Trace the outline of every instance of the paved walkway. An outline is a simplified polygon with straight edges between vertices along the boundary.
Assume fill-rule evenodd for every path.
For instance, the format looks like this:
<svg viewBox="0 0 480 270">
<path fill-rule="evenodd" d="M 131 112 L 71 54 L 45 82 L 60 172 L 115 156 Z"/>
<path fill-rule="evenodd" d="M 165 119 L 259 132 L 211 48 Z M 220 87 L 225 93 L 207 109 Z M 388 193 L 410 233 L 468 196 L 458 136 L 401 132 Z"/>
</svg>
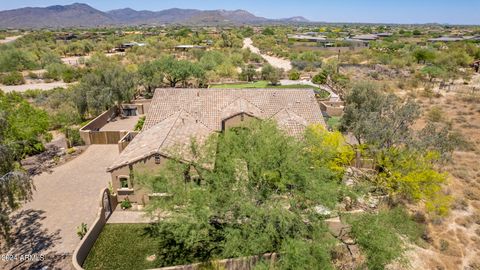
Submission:
<svg viewBox="0 0 480 270">
<path fill-rule="evenodd" d="M 76 227 L 85 222 L 89 227 L 95 219 L 100 201 L 100 190 L 108 185 L 110 177 L 106 169 L 118 155 L 118 147 L 114 145 L 92 145 L 82 154 L 73 160 L 54 169 L 52 173 L 44 173 L 33 178 L 36 189 L 32 201 L 25 204 L 14 216 L 15 243 L 10 254 L 31 254 L 46 255 L 46 260 L 35 265 L 21 266 L 32 269 L 39 269 L 47 265 L 51 269 L 58 268 L 62 269 L 69 264 L 69 254 L 72 254 L 80 240 L 76 234 Z M 0 269 L 11 269 L 12 265 L 4 266 L 0 260 Z"/>
<path fill-rule="evenodd" d="M 291 70 L 292 68 L 291 62 L 288 60 L 273 56 L 265 55 L 267 54 L 262 54 L 258 48 L 254 46 L 253 45 L 253 41 L 249 38 L 245 38 L 243 42 L 244 44 L 243 48 L 248 48 L 254 53 L 258 54 L 273 66 L 277 68 L 281 68 L 287 71 Z"/>
</svg>

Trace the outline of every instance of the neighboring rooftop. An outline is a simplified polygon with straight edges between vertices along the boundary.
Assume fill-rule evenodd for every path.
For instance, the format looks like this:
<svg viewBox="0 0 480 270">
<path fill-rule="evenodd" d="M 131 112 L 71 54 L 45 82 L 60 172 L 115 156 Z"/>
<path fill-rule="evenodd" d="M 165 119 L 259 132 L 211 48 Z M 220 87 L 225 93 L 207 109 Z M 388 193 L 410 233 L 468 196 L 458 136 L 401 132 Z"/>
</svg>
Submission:
<svg viewBox="0 0 480 270">
<path fill-rule="evenodd" d="M 323 41 L 327 39 L 325 36 L 317 36 L 307 35 L 295 34 L 293 35 L 288 35 L 289 40 L 290 39 L 299 40 L 318 41 Z"/>
<path fill-rule="evenodd" d="M 372 34 L 364 34 L 362 35 L 357 35 L 352 37 L 352 39 L 354 39 L 366 41 L 373 41 L 378 39 L 379 37 L 378 35 Z"/>
<path fill-rule="evenodd" d="M 309 124 L 325 124 L 321 111 L 313 90 L 301 89 L 157 89 L 152 100 L 143 128 L 142 132 L 135 137 L 120 155 L 116 162 L 108 170 L 112 170 L 130 164 L 155 154 L 170 156 L 174 153 L 169 151 L 175 146 L 182 148 L 188 146 L 192 137 L 202 142 L 211 134 L 222 131 L 222 124 L 224 120 L 243 113 L 261 119 L 274 119 L 282 130 L 293 136 L 300 136 Z M 182 158 L 188 160 L 188 155 Z"/>
<path fill-rule="evenodd" d="M 463 37 L 455 36 L 456 37 L 444 36 L 442 37 L 428 39 L 429 42 L 455 42 L 459 41 L 468 40 L 468 37 L 467 39 Z"/>
</svg>

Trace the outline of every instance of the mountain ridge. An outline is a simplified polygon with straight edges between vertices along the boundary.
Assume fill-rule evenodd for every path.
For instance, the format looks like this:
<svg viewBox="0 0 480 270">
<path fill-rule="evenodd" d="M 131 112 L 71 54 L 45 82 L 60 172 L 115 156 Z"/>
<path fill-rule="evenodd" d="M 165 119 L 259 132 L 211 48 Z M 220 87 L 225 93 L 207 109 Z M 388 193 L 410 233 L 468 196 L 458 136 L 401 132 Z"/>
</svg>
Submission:
<svg viewBox="0 0 480 270">
<path fill-rule="evenodd" d="M 28 7 L 10 10 L 0 11 L 0 28 L 48 28 L 81 27 L 116 26 L 129 25 L 149 25 L 172 24 L 225 25 L 231 24 L 238 25 L 246 24 L 291 23 L 306 23 L 310 21 L 300 16 L 282 19 L 270 19 L 257 16 L 245 10 L 240 9 L 234 10 L 226 10 L 222 9 L 214 10 L 205 10 L 172 8 L 158 11 L 142 10 L 137 10 L 130 8 L 125 8 L 106 11 L 101 11 L 83 3 L 75 3 L 68 5 L 56 5 L 45 7 Z"/>
</svg>

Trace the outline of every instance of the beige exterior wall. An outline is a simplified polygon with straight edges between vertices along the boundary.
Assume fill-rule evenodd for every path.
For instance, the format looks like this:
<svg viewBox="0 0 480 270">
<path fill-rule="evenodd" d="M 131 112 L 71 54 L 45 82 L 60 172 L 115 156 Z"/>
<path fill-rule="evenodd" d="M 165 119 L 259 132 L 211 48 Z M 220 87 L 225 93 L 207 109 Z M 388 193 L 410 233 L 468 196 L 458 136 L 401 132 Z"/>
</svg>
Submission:
<svg viewBox="0 0 480 270">
<path fill-rule="evenodd" d="M 255 119 L 258 119 L 254 117 L 245 113 L 240 113 L 224 120 L 222 125 L 222 129 L 225 130 L 234 127 L 239 127 L 246 124 Z"/>
<path fill-rule="evenodd" d="M 124 166 L 112 171 L 111 172 L 111 178 L 113 190 L 117 194 L 119 203 L 128 197 L 130 201 L 135 203 L 144 204 L 149 201 L 148 195 L 148 191 L 139 187 L 140 186 L 136 184 L 135 179 L 131 179 L 134 172 L 145 173 L 154 173 L 160 169 L 165 163 L 167 158 L 163 156 L 160 156 L 160 164 L 156 164 L 154 155 L 151 156 L 136 162 L 133 164 Z M 129 188 L 127 189 L 122 189 L 120 183 L 121 178 L 128 178 Z"/>
<path fill-rule="evenodd" d="M 322 101 L 323 102 L 319 102 L 319 103 L 321 110 L 327 112 L 328 115 L 331 116 L 343 116 L 344 110 L 344 102 L 342 101 L 338 102 Z"/>
</svg>

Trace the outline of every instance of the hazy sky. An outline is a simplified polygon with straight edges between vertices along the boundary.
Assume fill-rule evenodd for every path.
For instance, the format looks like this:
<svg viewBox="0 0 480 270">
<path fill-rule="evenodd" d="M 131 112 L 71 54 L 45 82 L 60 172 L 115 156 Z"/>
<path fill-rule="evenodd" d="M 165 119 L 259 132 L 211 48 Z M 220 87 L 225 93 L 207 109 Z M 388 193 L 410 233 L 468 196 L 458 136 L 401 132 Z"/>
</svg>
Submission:
<svg viewBox="0 0 480 270">
<path fill-rule="evenodd" d="M 271 18 L 279 18 L 297 16 L 302 16 L 315 21 L 340 22 L 363 22 L 406 23 L 428 23 L 432 22 L 458 24 L 475 24 L 480 25 L 480 0 L 302 0 L 237 0 L 231 1 L 225 0 L 105 0 L 85 0 L 80 2 L 85 3 L 103 11 L 128 7 L 138 10 L 159 10 L 176 7 L 181 8 L 210 9 L 245 9 L 259 16 Z M 0 10 L 12 9 L 29 6 L 42 7 L 52 5 L 61 5 L 70 4 L 75 1 L 55 0 L 0 0 Z"/>
</svg>

